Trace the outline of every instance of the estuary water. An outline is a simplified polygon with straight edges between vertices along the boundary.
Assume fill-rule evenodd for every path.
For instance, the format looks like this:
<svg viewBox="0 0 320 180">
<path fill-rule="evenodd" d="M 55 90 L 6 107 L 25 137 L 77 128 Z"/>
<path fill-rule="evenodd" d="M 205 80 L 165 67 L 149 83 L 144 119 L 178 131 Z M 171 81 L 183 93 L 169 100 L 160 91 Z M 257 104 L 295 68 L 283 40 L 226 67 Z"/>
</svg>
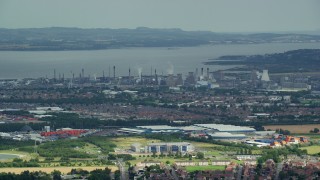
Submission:
<svg viewBox="0 0 320 180">
<path fill-rule="evenodd" d="M 304 49 L 313 49 L 320 48 L 320 43 L 269 43 L 265 44 L 218 45 L 206 46 L 169 48 L 162 47 L 160 48 L 129 48 L 101 50 L 79 51 L 0 51 L 0 79 L 13 78 L 28 78 L 45 77 L 52 78 L 55 68 L 57 76 L 64 74 L 65 77 L 71 77 L 73 73 L 78 77 L 83 67 L 85 76 L 97 77 L 102 76 L 104 70 L 106 78 L 109 74 L 113 77 L 113 66 L 116 66 L 116 76 L 127 76 L 129 68 L 131 69 L 131 75 L 137 76 L 140 69 L 143 75 L 150 75 L 157 68 L 157 74 L 180 73 L 186 75 L 188 72 L 193 71 L 197 68 L 205 68 L 209 67 L 210 71 L 230 68 L 230 66 L 217 66 L 219 65 L 204 66 L 202 63 L 223 55 L 250 55 L 272 53 L 281 53 L 289 50 Z"/>
</svg>

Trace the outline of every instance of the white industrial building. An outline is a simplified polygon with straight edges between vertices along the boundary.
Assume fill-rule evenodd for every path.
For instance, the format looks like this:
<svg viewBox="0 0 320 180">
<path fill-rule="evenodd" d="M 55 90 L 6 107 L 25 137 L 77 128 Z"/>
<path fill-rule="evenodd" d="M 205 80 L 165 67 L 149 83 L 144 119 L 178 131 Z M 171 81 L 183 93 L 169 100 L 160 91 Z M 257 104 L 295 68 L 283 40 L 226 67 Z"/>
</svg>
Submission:
<svg viewBox="0 0 320 180">
<path fill-rule="evenodd" d="M 138 129 L 141 129 L 147 131 L 145 132 L 158 133 L 168 132 L 169 133 L 182 131 L 181 130 L 179 127 L 174 127 L 166 125 L 155 125 L 153 126 L 137 126 Z"/>
<path fill-rule="evenodd" d="M 238 133 L 252 133 L 256 131 L 254 128 L 243 126 L 228 125 L 220 124 L 194 124 L 194 126 L 202 127 L 207 129 L 207 131 L 218 132 Z"/>
<path fill-rule="evenodd" d="M 148 153 L 154 153 L 152 152 L 159 153 L 174 153 L 179 152 L 183 153 L 192 152 L 194 151 L 194 148 L 191 143 L 185 142 L 168 142 L 166 143 L 152 143 L 148 144 L 145 148 L 145 152 Z"/>
<path fill-rule="evenodd" d="M 217 132 L 215 133 L 211 133 L 207 134 L 211 137 L 213 138 L 211 139 L 243 139 L 248 137 L 244 134 L 233 134 L 226 132 Z"/>
</svg>

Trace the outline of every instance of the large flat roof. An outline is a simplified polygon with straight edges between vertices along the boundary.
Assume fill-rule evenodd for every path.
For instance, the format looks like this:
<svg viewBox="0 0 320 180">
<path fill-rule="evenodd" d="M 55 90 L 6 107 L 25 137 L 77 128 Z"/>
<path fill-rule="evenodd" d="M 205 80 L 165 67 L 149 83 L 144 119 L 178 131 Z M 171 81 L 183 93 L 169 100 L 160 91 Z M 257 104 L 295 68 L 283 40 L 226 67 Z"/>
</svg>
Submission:
<svg viewBox="0 0 320 180">
<path fill-rule="evenodd" d="M 153 126 L 137 126 L 137 128 L 145 129 L 158 130 L 179 130 L 179 128 L 166 125 L 157 125 Z"/>
<path fill-rule="evenodd" d="M 253 128 L 248 127 L 244 126 L 227 125 L 221 124 L 195 124 L 193 125 L 201 127 L 215 130 L 223 132 L 248 132 L 255 131 L 255 129 Z"/>
<path fill-rule="evenodd" d="M 208 129 L 206 128 L 205 128 L 197 126 L 182 126 L 184 127 L 180 127 L 178 128 L 184 131 L 202 131 Z"/>
<path fill-rule="evenodd" d="M 168 146 L 177 145 L 181 145 L 179 146 L 184 145 L 191 145 L 191 143 L 187 142 L 160 142 L 158 143 L 149 143 L 148 146 L 155 146 L 170 145 Z"/>
<path fill-rule="evenodd" d="M 246 135 L 244 134 L 233 134 L 226 132 L 215 132 L 217 133 L 207 134 L 210 136 L 214 138 L 246 138 Z"/>
</svg>

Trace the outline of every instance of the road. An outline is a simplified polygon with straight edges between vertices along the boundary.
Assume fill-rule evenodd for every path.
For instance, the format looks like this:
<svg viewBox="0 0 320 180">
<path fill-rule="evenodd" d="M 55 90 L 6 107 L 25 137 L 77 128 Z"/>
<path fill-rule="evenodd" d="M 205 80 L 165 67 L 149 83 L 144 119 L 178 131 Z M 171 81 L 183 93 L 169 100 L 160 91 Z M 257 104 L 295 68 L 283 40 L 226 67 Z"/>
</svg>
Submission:
<svg viewBox="0 0 320 180">
<path fill-rule="evenodd" d="M 121 159 L 118 159 L 117 162 L 120 172 L 121 176 L 121 180 L 128 180 L 129 178 L 128 172 L 124 163 Z"/>
</svg>

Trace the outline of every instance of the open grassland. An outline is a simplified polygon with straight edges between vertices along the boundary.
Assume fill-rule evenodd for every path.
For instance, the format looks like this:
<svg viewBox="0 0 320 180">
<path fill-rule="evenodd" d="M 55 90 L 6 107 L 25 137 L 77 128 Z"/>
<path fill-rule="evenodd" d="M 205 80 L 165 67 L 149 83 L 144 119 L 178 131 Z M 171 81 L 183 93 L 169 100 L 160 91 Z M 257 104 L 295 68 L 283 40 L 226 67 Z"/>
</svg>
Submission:
<svg viewBox="0 0 320 180">
<path fill-rule="evenodd" d="M 314 130 L 314 128 L 319 128 L 320 130 L 320 124 L 309 124 L 307 125 L 269 125 L 263 126 L 266 130 L 268 129 L 275 130 L 279 129 L 288 130 L 292 133 L 308 133 L 311 131 L 309 130 Z"/>
<path fill-rule="evenodd" d="M 81 148 L 75 148 L 75 150 L 89 154 L 97 155 L 101 153 L 101 148 L 99 148 L 99 147 L 95 145 L 90 143 L 86 143 L 85 146 L 84 146 Z"/>
<path fill-rule="evenodd" d="M 149 139 L 141 137 L 117 137 L 119 138 L 114 138 L 110 139 L 113 143 L 117 145 L 117 148 L 124 148 L 129 149 L 131 145 L 135 143 L 139 143 L 143 146 L 145 146 L 149 143 L 157 142 L 161 142 L 160 140 L 154 139 Z"/>
<path fill-rule="evenodd" d="M 38 167 L 16 168 L 0 168 L 0 172 L 11 173 L 19 174 L 22 172 L 27 171 L 32 172 L 36 171 L 40 171 L 48 173 L 54 172 L 52 171 L 57 170 L 59 171 L 63 174 L 67 174 L 67 173 L 71 172 L 72 169 L 81 169 L 89 171 L 92 171 L 96 169 L 104 169 L 107 167 L 103 166 L 95 166 L 91 167 Z M 110 168 L 112 172 L 113 172 L 119 169 L 115 166 L 108 166 L 109 170 Z"/>
<path fill-rule="evenodd" d="M 1 149 L 0 154 L 9 154 L 16 155 L 20 158 L 24 160 L 29 160 L 34 157 L 36 157 L 35 155 L 27 153 L 27 152 L 18 151 L 14 150 L 2 150 Z M 5 161 L 12 161 L 12 159 L 8 159 L 10 160 L 2 160 Z"/>
<path fill-rule="evenodd" d="M 189 172 L 198 171 L 213 170 L 225 170 L 225 166 L 216 166 L 210 165 L 212 166 L 186 166 L 186 170 Z"/>
<path fill-rule="evenodd" d="M 308 154 L 315 154 L 320 153 L 320 145 L 315 145 L 313 146 L 303 147 L 299 149 L 302 149 L 305 150 L 303 149 L 307 150 Z"/>
<path fill-rule="evenodd" d="M 213 149 L 215 147 L 220 147 L 218 146 L 223 147 L 220 145 L 218 145 L 210 143 L 201 142 L 187 141 L 189 142 L 197 149 L 208 150 Z"/>
</svg>

